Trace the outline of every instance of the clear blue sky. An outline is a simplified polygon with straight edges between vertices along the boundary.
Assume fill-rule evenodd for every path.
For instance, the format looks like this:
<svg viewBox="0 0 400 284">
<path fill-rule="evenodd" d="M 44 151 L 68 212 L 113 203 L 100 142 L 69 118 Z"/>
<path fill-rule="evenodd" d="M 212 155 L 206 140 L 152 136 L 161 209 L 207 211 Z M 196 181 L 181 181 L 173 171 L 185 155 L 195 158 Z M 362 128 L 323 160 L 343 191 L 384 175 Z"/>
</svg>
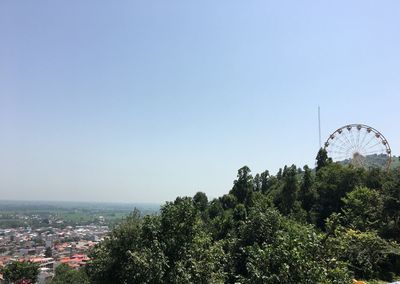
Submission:
<svg viewBox="0 0 400 284">
<path fill-rule="evenodd" d="M 91 201 L 158 202 L 174 199 L 178 195 L 191 195 L 200 190 L 215 198 L 230 190 L 238 168 L 246 164 L 256 173 L 268 169 L 273 173 L 286 164 L 313 165 L 318 146 L 317 105 L 322 107 L 322 139 L 338 127 L 348 123 L 365 123 L 379 129 L 388 139 L 396 156 L 400 147 L 400 30 L 400 1 L 185 1 L 25 1 L 3 0 L 0 6 L 0 199 L 78 200 Z"/>
</svg>

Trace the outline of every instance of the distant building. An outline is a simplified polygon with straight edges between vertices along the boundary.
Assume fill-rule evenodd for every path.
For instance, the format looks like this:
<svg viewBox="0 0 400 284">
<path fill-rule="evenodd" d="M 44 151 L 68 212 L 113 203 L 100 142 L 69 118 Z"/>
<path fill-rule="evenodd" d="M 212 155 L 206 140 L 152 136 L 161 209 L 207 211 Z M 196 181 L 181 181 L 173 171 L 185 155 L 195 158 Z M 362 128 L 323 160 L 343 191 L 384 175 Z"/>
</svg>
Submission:
<svg viewBox="0 0 400 284">
<path fill-rule="evenodd" d="M 77 269 L 86 265 L 87 261 L 91 259 L 84 254 L 76 254 L 70 257 L 66 257 L 60 260 L 60 264 L 66 264 L 72 268 Z"/>
<path fill-rule="evenodd" d="M 48 268 L 40 268 L 40 270 L 37 281 L 38 281 L 39 284 L 42 284 L 47 283 L 54 277 L 54 273 Z M 1 281 L 0 283 L 1 284 Z"/>
</svg>

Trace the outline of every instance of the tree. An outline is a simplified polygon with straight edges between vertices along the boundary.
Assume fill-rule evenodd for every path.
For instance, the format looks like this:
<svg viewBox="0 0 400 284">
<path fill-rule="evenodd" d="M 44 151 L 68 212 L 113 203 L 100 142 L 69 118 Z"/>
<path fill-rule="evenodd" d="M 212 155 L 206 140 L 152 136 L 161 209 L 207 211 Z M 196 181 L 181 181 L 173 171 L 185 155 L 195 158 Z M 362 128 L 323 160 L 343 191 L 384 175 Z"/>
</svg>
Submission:
<svg viewBox="0 0 400 284">
<path fill-rule="evenodd" d="M 92 259 L 86 264 L 86 270 L 91 282 L 100 284 L 113 283 L 160 283 L 164 273 L 166 262 L 161 246 L 156 240 L 147 239 L 143 242 L 143 220 L 140 216 L 139 211 L 135 210 L 128 218 L 112 231 L 109 237 L 95 247 L 88 256 Z M 147 229 L 146 232 L 151 231 L 151 229 Z M 144 236 L 150 236 L 150 233 Z"/>
<path fill-rule="evenodd" d="M 223 283 L 225 282 L 226 275 L 224 271 L 225 268 L 226 256 L 221 242 L 213 242 L 210 236 L 204 232 L 199 232 L 194 238 L 190 246 L 187 246 L 180 259 L 173 263 L 172 268 L 170 271 L 168 278 L 165 279 L 163 283 Z"/>
<path fill-rule="evenodd" d="M 343 209 L 342 209 L 345 221 L 345 225 L 363 231 L 378 229 L 381 225 L 383 206 L 383 202 L 381 194 L 377 191 L 366 187 L 358 187 L 347 194 L 342 200 L 344 204 Z"/>
<path fill-rule="evenodd" d="M 314 215 L 316 224 L 320 227 L 324 227 L 324 222 L 332 213 L 336 212 L 336 213 L 340 212 L 343 205 L 343 201 L 342 198 L 349 192 L 358 186 L 362 186 L 363 184 L 365 172 L 364 169 L 352 167 L 353 166 L 344 166 L 337 163 L 332 163 L 320 169 L 317 173 L 315 182 L 316 198 L 315 203 L 312 209 L 312 215 Z"/>
<path fill-rule="evenodd" d="M 348 270 L 344 264 L 324 255 L 324 248 L 322 242 L 322 237 L 310 226 L 300 225 L 293 221 L 290 221 L 273 208 L 269 207 L 267 200 L 257 203 L 252 207 L 248 218 L 239 229 L 238 239 L 235 248 L 231 253 L 232 257 L 235 261 L 235 273 L 240 283 L 349 283 L 350 278 Z"/>
<path fill-rule="evenodd" d="M 372 279 L 376 278 L 385 279 L 390 281 L 393 276 L 394 268 L 391 262 L 391 257 L 399 257 L 400 252 L 400 248 L 398 244 L 384 240 L 373 231 L 363 232 L 356 230 L 343 228 L 339 226 L 327 240 L 325 246 L 327 253 L 336 258 L 349 263 L 349 266 L 354 273 L 356 278 L 367 279 Z"/>
<path fill-rule="evenodd" d="M 299 201 L 301 202 L 302 208 L 306 210 L 307 212 L 311 210 L 314 200 L 314 193 L 312 192 L 313 180 L 312 171 L 307 165 L 303 167 L 304 171 L 301 182 L 299 193 Z"/>
<path fill-rule="evenodd" d="M 298 188 L 297 174 L 297 170 L 295 164 L 290 167 L 285 169 L 282 176 L 283 184 L 282 190 L 280 195 L 281 195 L 280 199 L 281 201 L 279 205 L 281 212 L 287 215 L 292 212 L 293 207 L 295 202 L 297 198 Z"/>
<path fill-rule="evenodd" d="M 323 247 L 320 238 L 312 228 L 305 226 L 300 226 L 294 223 L 288 223 L 283 226 L 283 229 L 276 232 L 276 236 L 271 241 L 253 245 L 245 248 L 248 255 L 248 259 L 246 265 L 248 273 L 243 279 L 243 283 L 337 283 L 351 283 L 350 274 L 345 264 L 334 259 L 325 258 L 323 252 Z"/>
<path fill-rule="evenodd" d="M 276 237 L 277 232 L 282 228 L 284 220 L 277 210 L 272 208 L 266 203 L 261 203 L 252 208 L 251 208 L 248 219 L 244 223 L 239 229 L 238 235 L 239 235 L 240 246 L 244 247 L 255 244 L 261 244 L 265 242 L 269 243 L 273 241 Z"/>
<path fill-rule="evenodd" d="M 198 192 L 194 197 L 180 197 L 163 205 L 158 215 L 141 216 L 136 211 L 112 231 L 108 238 L 98 244 L 89 255 L 91 259 L 85 269 L 91 284 L 116 283 L 328 283 L 336 284 L 349 283 L 350 275 L 365 279 L 378 278 L 390 280 L 395 273 L 400 274 L 400 246 L 392 240 L 400 240 L 400 172 L 383 172 L 372 169 L 368 170 L 338 163 L 332 163 L 328 160 L 314 173 L 307 165 L 302 172 L 293 165 L 277 172 L 279 177 L 269 175 L 267 171 L 253 178 L 248 167 L 241 168 L 230 192 L 209 202 L 205 193 Z M 78 276 L 67 271 L 55 272 L 62 275 L 65 283 Z M 370 189 L 366 185 L 375 186 Z"/>
<path fill-rule="evenodd" d="M 53 279 L 51 280 L 49 284 L 74 284 L 78 283 L 83 284 L 88 284 L 90 283 L 88 277 L 85 272 L 85 270 L 81 268 L 82 269 L 76 270 L 71 268 L 66 264 L 60 264 L 55 270 L 55 275 Z"/>
<path fill-rule="evenodd" d="M 386 178 L 387 181 L 383 184 L 382 192 L 384 205 L 383 210 L 383 219 L 386 225 L 382 228 L 381 232 L 386 238 L 390 238 L 400 242 L 400 170 L 393 170 L 393 172 L 389 173 Z"/>
<path fill-rule="evenodd" d="M 247 166 L 243 166 L 245 167 L 240 168 L 237 175 L 238 179 L 234 181 L 234 185 L 230 193 L 234 195 L 237 199 L 239 203 L 245 203 L 247 199 L 253 191 L 254 189 L 253 178 L 251 174 L 250 175 L 250 170 Z"/>
<path fill-rule="evenodd" d="M 246 208 L 243 204 L 239 204 L 234 208 L 233 213 L 233 218 L 236 222 L 243 221 L 245 220 L 247 216 Z"/>
<path fill-rule="evenodd" d="M 234 208 L 238 203 L 238 201 L 235 195 L 231 194 L 225 194 L 220 198 L 221 204 L 223 208 L 225 210 Z"/>
<path fill-rule="evenodd" d="M 220 200 L 219 199 L 215 199 L 211 201 L 209 206 L 207 210 L 208 214 L 208 216 L 212 219 L 213 219 L 218 216 L 220 216 L 223 214 L 224 210 Z"/>
<path fill-rule="evenodd" d="M 200 225 L 200 220 L 198 212 L 194 206 L 191 198 L 184 197 L 184 198 L 179 197 L 173 202 L 167 202 L 161 209 L 161 222 L 160 233 L 166 246 L 164 251 L 169 262 L 173 263 L 179 259 L 186 245 L 191 243 Z"/>
<path fill-rule="evenodd" d="M 370 168 L 367 173 L 366 175 L 366 179 L 365 183 L 366 187 L 373 189 L 380 189 L 384 186 L 383 185 L 385 178 L 385 173 L 379 168 Z"/>
<path fill-rule="evenodd" d="M 26 283 L 35 283 L 37 279 L 37 277 L 39 273 L 39 267 L 37 264 L 30 262 L 23 262 L 15 261 L 6 265 L 1 271 L 6 282 L 7 283 L 19 283 L 23 281 Z"/>
<path fill-rule="evenodd" d="M 260 174 L 257 173 L 254 177 L 254 191 L 261 191 L 262 187 L 262 183 Z"/>
<path fill-rule="evenodd" d="M 201 211 L 205 211 L 208 205 L 208 199 L 205 193 L 201 192 L 198 192 L 194 195 L 193 200 L 193 201 L 196 207 Z"/>
<path fill-rule="evenodd" d="M 316 158 L 317 164 L 316 170 L 318 171 L 325 166 L 332 162 L 331 158 L 328 158 L 327 151 L 323 148 L 321 148 L 318 153 Z"/>
<path fill-rule="evenodd" d="M 161 208 L 160 233 L 160 240 L 163 246 L 167 264 L 162 283 L 211 283 L 223 281 L 224 277 L 222 261 L 223 262 L 225 258 L 222 250 L 217 244 L 213 244 L 211 235 L 203 230 L 204 226 L 194 205 L 191 198 L 183 197 L 178 197 L 173 203 L 169 202 Z"/>
<path fill-rule="evenodd" d="M 282 171 L 283 173 L 282 168 L 279 168 L 278 172 L 276 176 L 277 179 L 280 180 L 282 179 Z"/>
<path fill-rule="evenodd" d="M 52 257 L 52 251 L 51 247 L 47 247 L 45 250 L 45 254 L 44 252 L 45 257 L 50 258 L 48 257 Z"/>
<path fill-rule="evenodd" d="M 267 193 L 268 192 L 271 185 L 270 179 L 270 175 L 268 170 L 262 172 L 260 176 L 261 182 L 261 190 L 263 193 Z"/>
</svg>

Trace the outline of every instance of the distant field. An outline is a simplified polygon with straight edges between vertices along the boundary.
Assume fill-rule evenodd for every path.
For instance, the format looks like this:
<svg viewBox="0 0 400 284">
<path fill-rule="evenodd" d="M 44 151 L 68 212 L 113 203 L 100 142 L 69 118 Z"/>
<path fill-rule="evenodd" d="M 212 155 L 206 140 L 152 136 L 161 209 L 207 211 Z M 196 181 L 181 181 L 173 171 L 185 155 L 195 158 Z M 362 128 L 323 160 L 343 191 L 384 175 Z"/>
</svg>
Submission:
<svg viewBox="0 0 400 284">
<path fill-rule="evenodd" d="M 0 200 L 0 229 L 30 226 L 34 228 L 48 226 L 59 227 L 93 224 L 103 224 L 112 226 L 118 223 L 136 208 L 144 215 L 158 213 L 161 204 L 139 203 L 132 204 L 116 203 L 60 202 L 28 201 L 12 201 Z"/>
</svg>

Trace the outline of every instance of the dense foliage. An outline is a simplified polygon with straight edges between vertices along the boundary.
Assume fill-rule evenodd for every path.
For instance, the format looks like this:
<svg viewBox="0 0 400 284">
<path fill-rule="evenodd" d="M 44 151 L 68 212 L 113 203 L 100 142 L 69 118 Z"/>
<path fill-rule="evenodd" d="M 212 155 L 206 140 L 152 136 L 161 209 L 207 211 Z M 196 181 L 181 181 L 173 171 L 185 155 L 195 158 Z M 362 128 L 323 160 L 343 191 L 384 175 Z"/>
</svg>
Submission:
<svg viewBox="0 0 400 284">
<path fill-rule="evenodd" d="M 381 279 L 390 280 L 400 272 L 400 249 L 398 243 L 400 239 L 400 174 L 398 170 L 387 172 L 377 169 L 363 169 L 332 163 L 323 151 L 317 157 L 317 169 L 313 170 L 306 166 L 302 170 L 295 166 L 285 167 L 274 176 L 266 171 L 253 177 L 248 167 L 241 168 L 230 192 L 221 197 L 209 201 L 204 193 L 199 192 L 193 198 L 179 197 L 173 202 L 167 202 L 161 209 L 160 214 L 141 217 L 136 210 L 102 242 L 93 249 L 86 271 L 91 282 L 96 283 L 351 283 L 351 279 Z"/>
<path fill-rule="evenodd" d="M 35 283 L 37 279 L 39 272 L 39 267 L 37 264 L 30 262 L 23 262 L 15 261 L 8 264 L 0 270 L 6 283 Z"/>
<path fill-rule="evenodd" d="M 80 269 L 78 270 L 70 268 L 67 264 L 62 264 L 58 266 L 57 266 L 55 270 L 55 275 L 49 284 L 88 284 L 90 283 L 84 269 Z"/>
</svg>

